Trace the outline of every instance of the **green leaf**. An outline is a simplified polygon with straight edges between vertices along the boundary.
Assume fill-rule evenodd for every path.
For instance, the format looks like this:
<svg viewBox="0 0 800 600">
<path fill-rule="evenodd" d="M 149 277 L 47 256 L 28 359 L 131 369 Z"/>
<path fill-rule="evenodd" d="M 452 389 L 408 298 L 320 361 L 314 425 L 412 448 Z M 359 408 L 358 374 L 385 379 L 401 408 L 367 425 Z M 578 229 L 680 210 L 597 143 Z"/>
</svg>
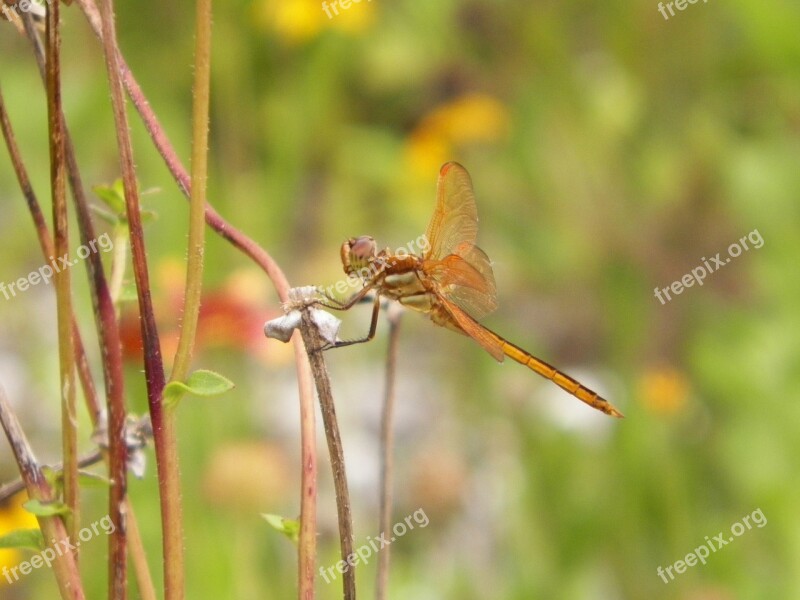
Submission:
<svg viewBox="0 0 800 600">
<path fill-rule="evenodd" d="M 82 470 L 78 470 L 78 478 L 79 486 L 85 488 L 90 488 L 107 487 L 111 484 L 110 480 L 102 475 L 81 469 Z"/>
<path fill-rule="evenodd" d="M 278 515 L 270 514 L 262 514 L 262 517 L 276 530 L 282 533 L 295 543 L 299 542 L 300 522 L 297 520 L 284 518 Z"/>
<path fill-rule="evenodd" d="M 44 503 L 36 499 L 32 499 L 23 504 L 23 508 L 34 515 L 42 517 L 48 517 L 61 514 L 68 514 L 70 511 L 68 507 L 63 503 L 59 501 Z"/>
<path fill-rule="evenodd" d="M 46 465 L 41 467 L 41 471 L 44 478 L 51 487 L 58 491 L 60 491 L 62 484 L 62 477 L 61 473 Z"/>
<path fill-rule="evenodd" d="M 0 548 L 22 548 L 37 551 L 43 550 L 45 547 L 44 539 L 41 531 L 38 529 L 21 529 L 12 531 L 0 537 Z"/>
<path fill-rule="evenodd" d="M 111 225 L 114 226 L 118 225 L 120 221 L 119 217 L 108 210 L 104 207 L 99 206 L 95 205 L 91 205 L 90 210 L 96 215 Z"/>
<path fill-rule="evenodd" d="M 142 222 L 144 224 L 155 221 L 158 217 L 158 213 L 154 211 L 150 210 L 140 209 L 140 213 Z"/>
<path fill-rule="evenodd" d="M 194 395 L 207 397 L 219 395 L 232 389 L 234 386 L 233 382 L 222 375 L 213 371 L 199 369 L 190 374 L 186 382 L 174 381 L 169 383 L 164 389 L 164 402 L 166 407 L 171 408 L 177 405 L 184 394 L 189 393 Z"/>
<path fill-rule="evenodd" d="M 125 203 L 124 188 L 121 179 L 117 179 L 112 185 L 95 185 L 93 188 L 94 193 L 111 209 L 114 214 L 120 217 L 124 217 L 125 213 Z"/>
<path fill-rule="evenodd" d="M 126 302 L 134 302 L 138 301 L 138 296 L 136 288 L 134 282 L 123 284 L 118 300 L 119 303 Z"/>
</svg>

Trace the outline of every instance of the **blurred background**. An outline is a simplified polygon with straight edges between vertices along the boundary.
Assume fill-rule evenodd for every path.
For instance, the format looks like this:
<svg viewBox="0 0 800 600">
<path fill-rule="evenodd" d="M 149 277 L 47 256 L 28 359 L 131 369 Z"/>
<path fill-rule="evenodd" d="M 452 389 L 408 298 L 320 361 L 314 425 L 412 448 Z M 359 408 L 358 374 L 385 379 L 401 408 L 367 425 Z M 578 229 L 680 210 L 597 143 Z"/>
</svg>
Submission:
<svg viewBox="0 0 800 600">
<path fill-rule="evenodd" d="M 259 0 L 215 5 L 209 198 L 220 213 L 270 251 L 294 285 L 333 285 L 342 278 L 338 247 L 347 237 L 370 233 L 381 247 L 402 247 L 424 232 L 433 209 L 438 168 L 447 160 L 459 160 L 472 174 L 481 220 L 479 243 L 494 262 L 500 307 L 485 324 L 599 391 L 627 415 L 620 421 L 601 415 L 516 363 L 498 364 L 476 344 L 409 313 L 402 321 L 398 363 L 394 523 L 421 509 L 429 520 L 393 543 L 390 597 L 402 599 L 667 599 L 720 600 L 800 597 L 800 484 L 800 279 L 797 275 L 800 172 L 800 6 L 787 0 L 702 2 L 660 12 L 656 2 L 354 1 L 348 8 L 315 0 Z M 195 366 L 220 371 L 236 382 L 236 389 L 217 400 L 186 399 L 179 410 L 189 598 L 286 599 L 296 595 L 296 550 L 259 515 L 299 513 L 299 445 L 297 389 L 290 346 L 263 337 L 263 323 L 281 311 L 270 281 L 242 255 L 209 231 L 203 307 Z M 54 289 L 42 284 L 0 303 L 0 378 L 43 462 L 59 461 L 60 431 Z M 189 158 L 194 13 L 192 2 L 116 3 L 121 49 L 185 163 Z M 377 536 L 379 424 L 388 328 L 384 319 L 373 342 L 327 353 L 348 467 L 358 546 Z M 76 5 L 63 11 L 64 104 L 86 185 L 109 184 L 120 177 L 102 52 Z M 170 363 L 177 341 L 184 271 L 188 207 L 132 110 L 130 118 L 144 206 L 158 215 L 147 227 L 148 258 L 165 359 Z M 0 84 L 35 188 L 49 216 L 46 104 L 27 42 L 4 21 L 0 25 Z M 12 282 L 44 264 L 30 219 L 4 148 L 0 160 L 0 282 Z M 149 450 L 147 472 L 129 485 L 155 576 L 160 586 L 160 530 L 154 462 Z M 339 558 L 335 506 L 326 448 L 320 422 L 319 566 L 333 566 Z M 128 403 L 137 415 L 147 410 L 135 304 L 122 309 Z M 766 520 L 666 583 L 657 573 L 760 508 Z M 654 295 L 755 230 L 764 240 L 663 304 Z M 41 568 L 12 585 L 0 577 L 0 599 L 55 598 L 53 573 Z M 99 377 L 96 337 L 82 264 L 72 270 L 80 325 Z M 93 599 L 105 594 L 105 539 L 84 544 L 87 593 Z M 368 328 L 369 307 L 345 314 L 342 337 L 358 337 Z M 17 500 L 0 509 L 0 533 L 29 524 Z M 87 524 L 107 514 L 104 490 L 85 490 Z M 373 595 L 375 557 L 357 571 L 361 596 Z M 0 443 L 0 482 L 17 477 L 6 442 Z M 341 578 L 317 581 L 319 599 L 341 598 Z M 30 555 L 0 550 L 0 565 L 15 566 Z M 91 427 L 83 411 L 81 442 L 89 450 Z"/>
</svg>

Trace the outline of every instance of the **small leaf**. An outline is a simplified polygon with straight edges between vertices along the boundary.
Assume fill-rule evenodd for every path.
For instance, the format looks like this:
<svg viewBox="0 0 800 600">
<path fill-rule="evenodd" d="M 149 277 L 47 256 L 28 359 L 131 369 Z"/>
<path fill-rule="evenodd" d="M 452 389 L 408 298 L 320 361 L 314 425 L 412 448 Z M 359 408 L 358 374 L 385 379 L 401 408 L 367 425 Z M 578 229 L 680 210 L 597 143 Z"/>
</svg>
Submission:
<svg viewBox="0 0 800 600">
<path fill-rule="evenodd" d="M 23 504 L 23 508 L 34 515 L 42 517 L 48 517 L 61 514 L 68 514 L 70 511 L 68 507 L 63 503 L 59 501 L 44 503 L 36 499 L 32 499 Z"/>
<path fill-rule="evenodd" d="M 96 215 L 114 227 L 120 223 L 120 219 L 114 214 L 105 208 L 100 206 L 95 205 L 91 205 L 90 210 Z"/>
<path fill-rule="evenodd" d="M 142 223 L 145 224 L 152 222 L 158 219 L 158 213 L 154 211 L 150 210 L 141 209 L 140 212 Z"/>
<path fill-rule="evenodd" d="M 18 529 L 10 532 L 0 537 L 0 548 L 21 548 L 36 551 L 43 550 L 45 547 L 43 535 L 39 529 Z"/>
<path fill-rule="evenodd" d="M 174 381 L 169 383 L 164 389 L 164 402 L 167 407 L 171 408 L 177 405 L 184 394 L 188 393 L 206 397 L 218 395 L 228 391 L 234 387 L 234 383 L 222 375 L 213 371 L 199 369 L 190 374 L 186 382 Z"/>
<path fill-rule="evenodd" d="M 295 543 L 299 542 L 300 522 L 297 520 L 284 518 L 278 515 L 270 514 L 262 514 L 262 517 L 276 530 L 282 533 Z"/>
<path fill-rule="evenodd" d="M 121 179 L 117 179 L 112 185 L 95 185 L 93 188 L 94 193 L 110 208 L 115 215 L 122 217 L 125 215 L 125 202 L 124 189 Z"/>
<path fill-rule="evenodd" d="M 135 284 L 129 283 L 123 284 L 118 300 L 119 303 L 126 302 L 134 302 L 138 301 L 138 296 Z"/>
<path fill-rule="evenodd" d="M 44 478 L 50 486 L 50 487 L 55 489 L 60 490 L 62 485 L 62 477 L 61 473 L 46 465 L 41 467 L 41 471 Z"/>
<path fill-rule="evenodd" d="M 78 478 L 79 486 L 85 488 L 94 488 L 110 486 L 111 482 L 107 478 L 102 475 L 81 469 L 78 472 Z"/>
</svg>

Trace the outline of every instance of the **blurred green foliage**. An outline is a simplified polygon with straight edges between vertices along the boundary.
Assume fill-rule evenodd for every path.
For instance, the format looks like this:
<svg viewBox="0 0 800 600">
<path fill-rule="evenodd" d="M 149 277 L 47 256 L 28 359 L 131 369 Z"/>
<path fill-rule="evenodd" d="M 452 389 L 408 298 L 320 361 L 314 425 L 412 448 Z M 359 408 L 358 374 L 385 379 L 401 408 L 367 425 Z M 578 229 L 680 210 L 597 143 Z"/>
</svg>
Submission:
<svg viewBox="0 0 800 600">
<path fill-rule="evenodd" d="M 391 598 L 718 599 L 799 598 L 800 503 L 800 279 L 797 275 L 800 172 L 800 6 L 787 0 L 695 3 L 665 21 L 655 2 L 385 1 L 357 2 L 330 19 L 316 0 L 259 0 L 215 5 L 209 198 L 220 213 L 263 245 L 281 264 L 293 285 L 328 285 L 342 277 L 337 248 L 350 235 L 369 234 L 393 249 L 422 234 L 433 207 L 437 169 L 445 160 L 459 160 L 473 176 L 481 219 L 480 244 L 494 260 L 501 307 L 486 324 L 600 391 L 627 415 L 613 422 L 517 366 L 498 366 L 478 347 L 411 314 L 404 320 L 398 374 L 396 522 L 421 507 L 431 520 L 392 545 Z M 238 387 L 221 399 L 184 401 L 180 424 L 189 598 L 284 599 L 295 595 L 295 548 L 262 519 L 261 512 L 296 518 L 300 503 L 295 373 L 286 347 L 261 337 L 260 325 L 280 309 L 267 280 L 240 254 L 209 231 L 204 319 L 196 365 L 230 376 Z M 116 3 L 121 48 L 175 147 L 189 161 L 193 5 L 181 2 Z M 44 459 L 58 460 L 58 403 L 53 291 L 40 285 L 19 297 L 0 300 L 0 376 Z M 385 336 L 369 344 L 328 354 L 349 466 L 358 545 L 377 535 L 377 441 Z M 64 103 L 86 184 L 109 184 L 119 176 L 103 57 L 76 5 L 63 11 Z M 146 208 L 159 214 L 145 231 L 166 359 L 174 353 L 188 208 L 131 108 L 136 160 Z M 49 212 L 46 105 L 30 50 L 9 23 L 0 22 L 0 82 L 34 186 Z M 11 282 L 43 263 L 9 160 L 0 159 L 0 281 Z M 156 579 L 160 581 L 160 530 L 153 460 L 143 481 L 131 480 L 130 490 Z M 756 228 L 764 241 L 663 305 L 653 295 Z M 767 520 L 667 584 L 656 574 L 760 507 Z M 338 561 L 334 503 L 325 451 L 320 451 L 320 567 Z M 10 586 L 0 578 L 0 599 L 43 598 L 56 593 L 51 573 L 43 569 Z M 144 384 L 135 339 L 128 346 L 127 390 L 132 411 L 145 411 Z M 94 540 L 83 562 L 90 598 L 104 594 L 103 541 Z M 98 362 L 85 277 L 75 268 L 75 296 L 87 345 Z M 86 490 L 87 523 L 105 514 L 103 490 Z M 366 312 L 346 316 L 343 333 L 353 338 L 366 328 Z M 374 559 L 358 573 L 362 596 L 372 594 Z M 16 476 L 8 449 L 0 443 L 0 477 Z M 340 585 L 319 579 L 318 598 L 341 598 Z M 90 447 L 88 421 L 84 416 L 82 441 Z M 135 312 L 124 311 L 135 333 Z"/>
</svg>

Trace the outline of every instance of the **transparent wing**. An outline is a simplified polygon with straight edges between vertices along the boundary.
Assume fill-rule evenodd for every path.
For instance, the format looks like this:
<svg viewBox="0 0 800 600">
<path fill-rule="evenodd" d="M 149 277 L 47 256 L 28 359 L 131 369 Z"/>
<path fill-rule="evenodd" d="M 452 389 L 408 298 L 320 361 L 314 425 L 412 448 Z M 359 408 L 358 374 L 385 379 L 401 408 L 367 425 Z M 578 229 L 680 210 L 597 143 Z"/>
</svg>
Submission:
<svg viewBox="0 0 800 600">
<path fill-rule="evenodd" d="M 438 283 L 438 291 L 445 298 L 465 311 L 476 320 L 480 320 L 497 308 L 496 288 L 491 264 L 485 253 L 479 247 L 463 244 L 455 249 L 456 253 L 447 256 L 441 260 L 426 260 L 423 264 L 423 270 Z"/>
<path fill-rule="evenodd" d="M 437 204 L 426 233 L 430 248 L 424 258 L 435 260 L 443 258 L 453 253 L 458 246 L 474 246 L 477 237 L 478 223 L 477 211 L 471 179 L 464 167 L 455 162 L 447 162 L 440 170 L 437 188 Z"/>
<path fill-rule="evenodd" d="M 480 324 L 463 310 L 457 306 L 445 299 L 440 299 L 444 308 L 452 321 L 462 331 L 478 343 L 498 361 L 502 362 L 505 356 L 504 347 L 504 340 Z"/>
</svg>

